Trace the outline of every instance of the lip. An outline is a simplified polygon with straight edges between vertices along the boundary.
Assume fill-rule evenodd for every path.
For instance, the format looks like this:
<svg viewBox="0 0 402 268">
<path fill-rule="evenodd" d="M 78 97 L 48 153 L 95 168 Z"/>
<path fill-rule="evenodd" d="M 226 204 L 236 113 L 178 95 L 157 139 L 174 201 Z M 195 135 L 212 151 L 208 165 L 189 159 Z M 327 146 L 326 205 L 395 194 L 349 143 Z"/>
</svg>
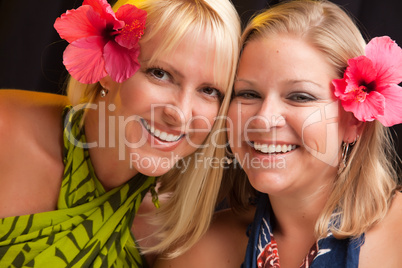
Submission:
<svg viewBox="0 0 402 268">
<path fill-rule="evenodd" d="M 168 129 L 156 123 L 152 123 L 152 124 L 145 120 L 146 119 L 141 118 L 140 122 L 143 129 L 143 133 L 145 133 L 146 138 L 151 147 L 163 151 L 171 151 L 175 149 L 183 140 L 186 135 L 184 134 L 180 131 Z M 144 122 L 146 122 L 146 124 L 151 125 L 160 130 L 169 134 L 170 134 L 177 136 L 181 135 L 180 136 L 177 140 L 173 141 L 168 141 L 162 140 L 151 133 L 147 128 Z"/>
<path fill-rule="evenodd" d="M 144 122 L 150 126 L 156 127 L 155 128 L 168 133 L 176 136 L 183 135 L 183 136 L 187 133 L 183 133 L 185 132 L 181 130 L 177 130 L 169 128 L 160 124 L 156 122 L 151 122 L 143 118 L 141 118 L 141 122 L 145 127 Z M 152 133 L 151 134 L 152 136 Z"/>
</svg>

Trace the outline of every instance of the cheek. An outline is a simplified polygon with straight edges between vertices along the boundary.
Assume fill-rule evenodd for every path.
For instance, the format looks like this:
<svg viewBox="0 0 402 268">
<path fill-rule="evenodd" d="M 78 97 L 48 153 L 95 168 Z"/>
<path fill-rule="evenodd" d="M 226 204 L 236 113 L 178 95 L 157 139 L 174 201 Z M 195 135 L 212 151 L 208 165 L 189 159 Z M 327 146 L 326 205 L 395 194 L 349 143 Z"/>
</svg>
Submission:
<svg viewBox="0 0 402 268">
<path fill-rule="evenodd" d="M 314 125 L 308 126 L 303 129 L 300 130 L 300 137 L 302 137 L 302 144 L 308 151 L 314 155 L 321 153 L 325 153 L 326 149 L 326 138 L 327 134 L 324 126 L 316 124 Z"/>
<path fill-rule="evenodd" d="M 215 104 L 210 103 L 206 105 L 199 102 L 197 104 L 193 104 L 193 114 L 191 119 L 186 124 L 186 129 L 190 133 L 188 137 L 189 143 L 197 145 L 201 144 L 212 130 L 219 110 L 219 103 Z"/>
<path fill-rule="evenodd" d="M 206 129 L 211 130 L 216 119 L 218 115 L 219 108 L 219 104 L 213 105 L 201 105 L 201 106 L 194 104 L 192 110 L 193 108 L 193 115 L 191 119 L 188 124 L 194 129 Z"/>
<path fill-rule="evenodd" d="M 313 107 L 311 108 L 304 108 L 298 109 L 292 112 L 293 116 L 289 116 L 287 120 L 289 125 L 296 131 L 301 139 L 302 145 L 310 148 L 321 153 L 325 153 L 325 151 L 328 146 L 328 140 L 333 142 L 337 140 L 338 132 L 338 126 L 337 117 L 333 117 L 331 112 L 330 114 L 325 107 Z M 331 117 L 327 116 L 331 114 Z"/>
<path fill-rule="evenodd" d="M 242 155 L 242 148 L 247 129 L 245 124 L 249 120 L 252 115 L 249 113 L 239 110 L 237 105 L 234 105 L 229 108 L 226 124 L 226 128 L 228 132 L 228 137 L 229 143 L 233 153 L 237 155 Z"/>
<path fill-rule="evenodd" d="M 302 137 L 302 144 L 309 154 L 310 154 L 322 162 L 331 165 L 336 165 L 339 149 L 339 123 L 333 120 L 329 120 L 327 121 L 320 121 L 313 124 L 304 124 L 300 129 L 300 137 Z"/>
<path fill-rule="evenodd" d="M 165 95 L 160 93 L 155 86 L 148 82 L 146 78 L 139 76 L 142 74 L 138 74 L 123 83 L 119 91 L 120 96 L 119 99 L 123 108 L 132 111 L 137 111 L 139 112 L 145 109 L 149 110 L 152 104 L 161 103 L 159 99 Z"/>
<path fill-rule="evenodd" d="M 239 120 L 238 115 L 236 111 L 236 105 L 230 105 L 228 111 L 228 112 L 226 120 L 226 127 L 228 138 L 229 143 L 231 148 L 234 148 L 236 144 L 235 143 L 238 139 L 238 131 L 239 127 L 238 126 Z"/>
</svg>

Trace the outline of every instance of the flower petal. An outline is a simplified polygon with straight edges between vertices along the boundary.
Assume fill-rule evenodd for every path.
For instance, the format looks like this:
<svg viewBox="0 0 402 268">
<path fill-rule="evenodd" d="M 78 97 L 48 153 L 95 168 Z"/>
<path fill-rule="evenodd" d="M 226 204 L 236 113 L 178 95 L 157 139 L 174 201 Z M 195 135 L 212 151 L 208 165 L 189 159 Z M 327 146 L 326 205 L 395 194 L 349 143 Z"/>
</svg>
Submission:
<svg viewBox="0 0 402 268">
<path fill-rule="evenodd" d="M 124 25 L 124 23 L 118 20 L 115 15 L 109 3 L 105 0 L 84 0 L 83 5 L 88 5 L 92 7 L 102 18 L 106 20 L 108 24 L 112 24 L 114 30 L 121 29 Z"/>
<path fill-rule="evenodd" d="M 368 58 L 364 56 L 361 56 L 348 60 L 348 67 L 345 72 L 346 78 L 347 87 L 346 88 L 346 92 L 354 91 L 362 85 L 368 85 L 374 81 L 377 77 L 377 73 L 373 66 L 372 61 Z"/>
<path fill-rule="evenodd" d="M 94 37 L 83 38 L 76 41 L 69 45 L 64 52 L 63 57 L 63 62 L 71 76 L 75 79 L 82 83 L 89 84 L 97 82 L 108 74 L 105 71 L 105 64 L 102 53 L 104 45 L 104 41 L 102 37 L 98 37 L 94 36 Z"/>
<path fill-rule="evenodd" d="M 115 81 L 120 83 L 124 81 L 133 75 L 141 67 L 138 61 L 138 57 L 140 52 L 140 48 L 138 44 L 134 48 L 130 49 L 124 48 L 112 40 L 105 45 L 104 50 L 105 68 L 110 77 Z"/>
<path fill-rule="evenodd" d="M 402 50 L 391 38 L 387 36 L 380 37 L 374 38 L 367 44 L 365 51 L 366 51 L 366 56 L 371 59 L 378 74 L 377 83 L 381 85 L 386 84 L 399 84 L 402 80 Z"/>
<path fill-rule="evenodd" d="M 115 41 L 122 46 L 130 49 L 134 47 L 138 42 L 141 36 L 143 35 L 145 26 L 145 22 L 147 15 L 146 11 L 139 9 L 133 5 L 122 5 L 116 13 L 116 17 L 120 20 L 123 20 L 125 23 L 125 25 L 121 31 L 120 35 L 116 37 Z"/>
<path fill-rule="evenodd" d="M 341 100 L 347 100 L 347 95 L 345 92 L 347 84 L 345 78 L 341 79 L 336 79 L 332 80 L 332 84 L 334 85 L 334 95 Z"/>
<path fill-rule="evenodd" d="M 342 105 L 346 111 L 353 112 L 354 116 L 360 121 L 372 121 L 380 116 L 384 115 L 385 99 L 383 95 L 375 91 L 374 91 L 367 95 L 365 101 L 361 102 L 353 100 L 346 101 L 342 101 Z"/>
<path fill-rule="evenodd" d="M 70 10 L 65 13 L 59 18 L 56 19 L 54 26 L 61 38 L 71 43 L 79 39 L 91 36 L 99 36 L 102 34 L 102 30 L 106 27 L 106 22 L 94 11 L 92 7 L 88 6 L 82 6 L 75 10 Z"/>
<path fill-rule="evenodd" d="M 402 89 L 400 86 L 396 85 L 391 85 L 385 89 L 381 90 L 381 94 L 384 95 L 385 99 L 385 107 L 384 116 L 381 116 L 377 118 L 383 125 L 388 127 L 393 125 L 402 123 L 402 107 L 401 103 L 402 99 Z"/>
</svg>

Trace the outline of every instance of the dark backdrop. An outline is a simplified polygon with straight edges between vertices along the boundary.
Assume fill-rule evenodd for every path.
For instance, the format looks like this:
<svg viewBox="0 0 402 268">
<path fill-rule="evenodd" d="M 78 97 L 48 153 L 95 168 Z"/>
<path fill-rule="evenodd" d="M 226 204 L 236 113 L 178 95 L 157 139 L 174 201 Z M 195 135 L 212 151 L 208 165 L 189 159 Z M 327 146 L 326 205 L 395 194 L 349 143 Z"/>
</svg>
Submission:
<svg viewBox="0 0 402 268">
<path fill-rule="evenodd" d="M 76 8 L 82 4 L 82 0 L 0 0 L 0 88 L 16 88 L 62 94 L 67 73 L 62 63 L 62 53 L 67 43 L 59 38 L 53 27 L 54 20 L 68 9 Z M 402 0 L 334 0 L 333 2 L 339 4 L 349 11 L 356 21 L 367 40 L 375 36 L 388 35 L 402 46 Z M 255 12 L 280 2 L 280 0 L 232 0 L 245 24 Z M 402 125 L 397 125 L 392 128 L 394 136 L 402 136 Z M 396 145 L 399 155 L 402 156 L 402 140 L 400 137 Z M 115 0 L 109 0 L 112 4 Z"/>
</svg>

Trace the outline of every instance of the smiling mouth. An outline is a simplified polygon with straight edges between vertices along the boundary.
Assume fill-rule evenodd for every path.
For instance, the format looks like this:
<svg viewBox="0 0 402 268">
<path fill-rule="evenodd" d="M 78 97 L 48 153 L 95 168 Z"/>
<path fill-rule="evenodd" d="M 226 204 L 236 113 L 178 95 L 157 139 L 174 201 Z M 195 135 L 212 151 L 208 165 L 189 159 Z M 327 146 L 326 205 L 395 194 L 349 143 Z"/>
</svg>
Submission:
<svg viewBox="0 0 402 268">
<path fill-rule="evenodd" d="M 277 144 L 265 144 L 254 142 L 253 141 L 252 146 L 256 151 L 266 154 L 282 154 L 287 153 L 296 149 L 297 147 L 297 145 L 291 144 L 285 144 L 281 145 Z"/>
<path fill-rule="evenodd" d="M 154 126 L 150 126 L 146 120 L 142 119 L 140 121 L 150 134 L 155 137 L 164 142 L 176 142 L 178 141 L 185 136 L 185 134 L 179 135 L 173 135 L 155 128 Z"/>
</svg>

